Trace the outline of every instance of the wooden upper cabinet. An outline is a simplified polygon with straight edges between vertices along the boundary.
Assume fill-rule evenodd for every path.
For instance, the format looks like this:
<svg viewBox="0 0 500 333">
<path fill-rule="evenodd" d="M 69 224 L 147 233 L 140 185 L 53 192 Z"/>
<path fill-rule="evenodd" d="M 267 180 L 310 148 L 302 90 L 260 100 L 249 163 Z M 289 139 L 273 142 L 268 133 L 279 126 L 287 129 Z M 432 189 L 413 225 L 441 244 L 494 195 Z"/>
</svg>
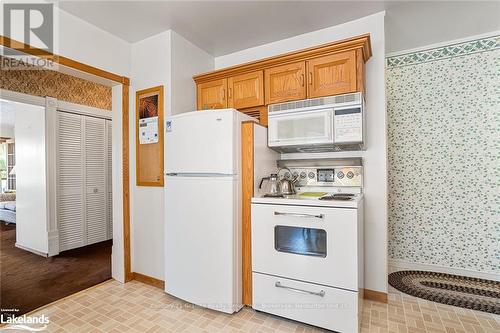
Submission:
<svg viewBox="0 0 500 333">
<path fill-rule="evenodd" d="M 365 92 L 365 64 L 372 55 L 370 35 L 366 34 L 266 58 L 197 75 L 193 77 L 197 85 L 197 109 L 212 109 L 232 107 L 249 114 L 259 119 L 261 123 L 265 123 L 267 118 L 267 111 L 266 106 L 270 104 L 356 92 Z"/>
<path fill-rule="evenodd" d="M 305 62 L 303 61 L 270 68 L 265 70 L 265 103 L 270 104 L 295 100 L 306 99 L 305 72 Z"/>
<path fill-rule="evenodd" d="M 346 52 L 338 53 L 312 59 L 307 61 L 308 79 L 308 98 L 312 98 L 354 92 L 358 90 L 357 83 L 357 67 L 356 50 Z"/>
<path fill-rule="evenodd" d="M 197 106 L 198 110 L 214 109 L 218 109 L 227 108 L 228 105 L 226 96 L 227 92 L 227 79 L 221 79 L 202 83 L 197 85 Z"/>
<path fill-rule="evenodd" d="M 230 77 L 228 80 L 228 107 L 239 109 L 260 106 L 264 104 L 264 92 L 263 71 L 258 71 L 250 73 Z"/>
</svg>

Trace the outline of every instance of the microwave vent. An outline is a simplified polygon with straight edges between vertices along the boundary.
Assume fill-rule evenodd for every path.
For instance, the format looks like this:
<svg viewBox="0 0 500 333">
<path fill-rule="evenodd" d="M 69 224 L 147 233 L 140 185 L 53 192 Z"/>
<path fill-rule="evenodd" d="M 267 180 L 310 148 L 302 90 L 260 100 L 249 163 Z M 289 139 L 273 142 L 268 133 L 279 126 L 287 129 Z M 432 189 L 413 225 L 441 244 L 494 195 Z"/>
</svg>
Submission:
<svg viewBox="0 0 500 333">
<path fill-rule="evenodd" d="M 361 103 L 362 96 L 361 93 L 352 93 L 348 94 L 324 97 L 283 103 L 273 104 L 268 106 L 268 112 L 282 111 L 287 110 L 299 109 L 327 105 L 350 103 L 358 102 Z"/>
<path fill-rule="evenodd" d="M 260 111 L 258 110 L 254 110 L 245 112 L 243 112 L 247 115 L 256 119 L 260 121 Z"/>
<path fill-rule="evenodd" d="M 348 152 L 357 151 L 362 151 L 364 148 L 363 144 L 344 144 L 342 145 L 325 145 L 303 146 L 274 146 L 270 148 L 278 152 L 283 153 L 319 153 L 340 152 L 344 151 Z"/>
</svg>

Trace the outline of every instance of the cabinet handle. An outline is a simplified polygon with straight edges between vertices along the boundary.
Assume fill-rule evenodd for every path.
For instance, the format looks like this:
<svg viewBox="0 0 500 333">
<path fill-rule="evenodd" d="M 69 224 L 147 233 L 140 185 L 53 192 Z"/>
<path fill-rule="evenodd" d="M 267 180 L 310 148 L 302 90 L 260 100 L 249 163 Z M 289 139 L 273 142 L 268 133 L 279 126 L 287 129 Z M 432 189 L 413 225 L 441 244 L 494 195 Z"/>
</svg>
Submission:
<svg viewBox="0 0 500 333">
<path fill-rule="evenodd" d="M 231 99 L 232 92 L 232 88 L 228 88 L 228 99 Z"/>
<path fill-rule="evenodd" d="M 276 216 L 290 216 L 295 217 L 310 218 L 314 218 L 323 219 L 325 215 L 321 214 L 317 215 L 311 214 L 290 213 L 279 212 L 275 211 L 274 214 Z"/>
<path fill-rule="evenodd" d="M 312 85 L 312 72 L 309 72 L 309 85 Z"/>
<path fill-rule="evenodd" d="M 225 100 L 225 93 L 226 95 L 225 89 L 222 89 L 222 100 Z"/>
<path fill-rule="evenodd" d="M 305 79 L 303 72 L 301 75 L 301 86 L 304 87 L 304 83 Z"/>
<path fill-rule="evenodd" d="M 320 292 L 315 292 L 301 289 L 285 286 L 280 283 L 282 282 L 276 282 L 274 287 L 281 288 L 296 292 L 301 293 L 313 295 L 321 297 L 324 297 L 325 295 L 325 291 L 323 290 L 318 291 Z"/>
</svg>

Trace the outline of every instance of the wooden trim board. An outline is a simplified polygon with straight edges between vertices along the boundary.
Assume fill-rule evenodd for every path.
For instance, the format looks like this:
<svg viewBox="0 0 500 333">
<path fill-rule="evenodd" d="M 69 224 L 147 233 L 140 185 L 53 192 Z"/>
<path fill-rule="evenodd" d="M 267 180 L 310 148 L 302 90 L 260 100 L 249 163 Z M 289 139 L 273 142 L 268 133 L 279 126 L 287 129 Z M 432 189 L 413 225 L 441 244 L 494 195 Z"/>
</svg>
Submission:
<svg viewBox="0 0 500 333">
<path fill-rule="evenodd" d="M 367 289 L 364 289 L 364 299 L 375 301 L 383 303 L 388 303 L 388 294 L 383 292 L 376 291 Z"/>
<path fill-rule="evenodd" d="M 162 280 L 146 275 L 140 273 L 134 272 L 133 275 L 133 279 L 146 284 L 159 288 L 163 290 L 165 289 L 165 282 Z"/>
<path fill-rule="evenodd" d="M 0 35 L 0 45 L 9 48 L 14 49 L 26 54 L 38 57 L 48 58 L 61 65 L 103 78 L 125 85 L 130 85 L 130 81 L 127 77 L 118 75 L 68 58 L 48 52 L 44 50 L 37 48 L 2 35 Z"/>
<path fill-rule="evenodd" d="M 197 84 L 214 80 L 227 78 L 233 76 L 277 66 L 305 60 L 322 56 L 327 54 L 331 54 L 351 50 L 360 49 L 362 53 L 365 63 L 372 55 L 370 34 L 364 34 L 359 36 L 319 45 L 304 49 L 266 58 L 259 60 L 233 66 L 210 72 L 200 74 L 192 77 Z"/>
<path fill-rule="evenodd" d="M 242 303 L 248 306 L 252 306 L 252 271 L 251 248 L 251 201 L 254 191 L 254 130 L 255 122 L 251 121 L 244 121 L 241 126 L 241 147 L 242 160 L 241 168 L 242 190 L 242 288 L 243 292 L 242 299 Z"/>
<path fill-rule="evenodd" d="M 132 280 L 133 276 L 131 270 L 130 225 L 130 197 L 129 152 L 129 86 L 125 85 L 122 85 L 122 152 L 123 186 L 123 232 L 124 254 L 124 278 L 125 282 Z"/>
</svg>

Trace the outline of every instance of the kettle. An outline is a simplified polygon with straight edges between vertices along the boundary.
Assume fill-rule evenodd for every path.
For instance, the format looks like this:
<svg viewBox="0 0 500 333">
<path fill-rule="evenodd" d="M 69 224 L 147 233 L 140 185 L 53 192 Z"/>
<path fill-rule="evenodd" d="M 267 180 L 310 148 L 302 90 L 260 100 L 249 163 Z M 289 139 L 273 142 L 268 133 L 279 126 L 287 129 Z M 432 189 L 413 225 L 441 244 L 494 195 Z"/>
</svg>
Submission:
<svg viewBox="0 0 500 333">
<path fill-rule="evenodd" d="M 280 197 L 282 196 L 281 189 L 281 185 L 277 174 L 272 174 L 268 177 L 265 177 L 261 179 L 261 181 L 259 185 L 259 189 L 261 189 L 263 184 L 264 180 L 268 181 L 266 189 L 265 197 Z"/>
<path fill-rule="evenodd" d="M 296 175 L 293 179 L 288 179 L 285 177 L 282 178 L 280 182 L 281 193 L 284 195 L 291 195 L 296 194 L 295 188 L 295 184 L 298 180 L 300 175 Z M 278 170 L 278 175 L 281 170 L 286 170 L 291 174 L 291 170 L 285 167 Z"/>
</svg>

